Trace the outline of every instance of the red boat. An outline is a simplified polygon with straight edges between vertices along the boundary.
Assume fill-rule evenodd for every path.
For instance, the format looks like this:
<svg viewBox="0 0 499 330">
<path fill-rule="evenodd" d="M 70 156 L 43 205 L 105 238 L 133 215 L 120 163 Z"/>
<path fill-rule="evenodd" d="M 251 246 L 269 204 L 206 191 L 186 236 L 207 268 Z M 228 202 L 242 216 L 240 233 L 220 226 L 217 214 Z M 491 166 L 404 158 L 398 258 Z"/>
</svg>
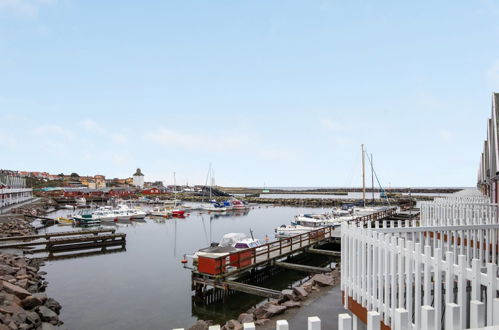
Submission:
<svg viewBox="0 0 499 330">
<path fill-rule="evenodd" d="M 186 211 L 184 210 L 180 210 L 174 209 L 176 210 L 172 210 L 172 216 L 184 216 L 184 215 Z"/>
</svg>

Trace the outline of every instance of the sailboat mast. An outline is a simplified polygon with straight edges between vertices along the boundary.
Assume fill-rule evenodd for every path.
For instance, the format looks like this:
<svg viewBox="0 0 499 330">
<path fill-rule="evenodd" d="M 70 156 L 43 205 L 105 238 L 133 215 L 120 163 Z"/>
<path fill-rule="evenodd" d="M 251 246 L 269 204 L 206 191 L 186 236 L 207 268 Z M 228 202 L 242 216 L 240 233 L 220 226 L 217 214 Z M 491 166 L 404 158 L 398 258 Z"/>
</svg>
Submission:
<svg viewBox="0 0 499 330">
<path fill-rule="evenodd" d="M 177 194 L 176 187 L 176 174 L 174 170 L 173 174 L 174 180 L 174 204 L 176 207 L 176 192 Z"/>
<path fill-rule="evenodd" d="M 363 202 L 364 208 L 366 204 L 365 201 L 365 157 L 364 148 L 364 144 L 361 144 L 362 160 L 362 173 L 363 195 L 362 193 L 363 198 Z"/>
<path fill-rule="evenodd" d="M 374 178 L 373 161 L 373 156 L 372 154 L 370 155 L 371 161 L 371 170 L 372 186 L 372 203 L 374 206 L 375 201 L 374 192 Z"/>
</svg>

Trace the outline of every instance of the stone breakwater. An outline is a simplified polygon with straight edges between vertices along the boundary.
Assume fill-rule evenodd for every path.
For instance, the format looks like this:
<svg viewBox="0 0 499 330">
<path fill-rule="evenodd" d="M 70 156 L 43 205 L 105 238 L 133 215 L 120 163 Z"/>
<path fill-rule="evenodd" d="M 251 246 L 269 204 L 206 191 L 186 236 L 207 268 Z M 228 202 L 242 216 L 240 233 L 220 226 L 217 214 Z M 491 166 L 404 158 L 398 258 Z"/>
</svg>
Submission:
<svg viewBox="0 0 499 330">
<path fill-rule="evenodd" d="M 44 215 L 50 210 L 58 206 L 57 202 L 51 199 L 43 198 L 38 201 L 15 208 L 11 209 L 11 213 L 18 214 L 22 214 L 35 216 Z"/>
<path fill-rule="evenodd" d="M 58 302 L 44 294 L 45 289 L 48 284 L 44 279 L 45 272 L 39 271 L 39 267 L 44 264 L 40 260 L 34 259 L 29 259 L 23 256 L 0 253 L 0 330 L 31 329 L 42 329 L 44 330 L 55 329 L 62 324 L 59 318 L 61 306 Z"/>
<path fill-rule="evenodd" d="M 240 314 L 237 320 L 230 320 L 221 327 L 222 330 L 243 330 L 243 323 L 254 322 L 257 327 L 265 325 L 270 322 L 272 318 L 284 313 L 288 309 L 301 307 L 303 301 L 307 300 L 313 291 L 319 291 L 321 287 L 335 286 L 340 283 L 340 270 L 337 268 L 330 273 L 314 275 L 312 278 L 301 285 L 292 289 L 287 289 L 282 291 L 282 298 L 278 300 L 273 299 L 255 308 L 253 308 L 244 313 Z M 211 321 L 199 320 L 188 330 L 207 330 L 212 323 Z"/>
<path fill-rule="evenodd" d="M 31 225 L 31 221 L 25 219 L 21 217 L 6 217 L 0 224 L 0 237 L 8 237 L 21 236 L 32 235 L 36 234 L 35 228 Z"/>
</svg>

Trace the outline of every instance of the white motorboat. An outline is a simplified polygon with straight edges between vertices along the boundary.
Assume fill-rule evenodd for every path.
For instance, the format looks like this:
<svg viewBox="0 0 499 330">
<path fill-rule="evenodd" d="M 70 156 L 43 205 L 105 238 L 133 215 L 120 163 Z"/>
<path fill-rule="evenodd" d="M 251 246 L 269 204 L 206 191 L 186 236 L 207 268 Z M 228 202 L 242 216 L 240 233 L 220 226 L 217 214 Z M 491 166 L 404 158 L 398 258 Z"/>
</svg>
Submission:
<svg viewBox="0 0 499 330">
<path fill-rule="evenodd" d="M 220 243 L 213 243 L 210 247 L 202 249 L 195 253 L 191 258 L 196 259 L 200 256 L 204 256 L 215 257 L 223 256 L 235 251 L 240 250 L 251 248 L 255 248 L 258 252 L 258 248 L 266 243 L 264 240 L 259 239 L 255 239 L 251 237 L 247 237 L 244 233 L 229 233 L 224 235 Z"/>
</svg>

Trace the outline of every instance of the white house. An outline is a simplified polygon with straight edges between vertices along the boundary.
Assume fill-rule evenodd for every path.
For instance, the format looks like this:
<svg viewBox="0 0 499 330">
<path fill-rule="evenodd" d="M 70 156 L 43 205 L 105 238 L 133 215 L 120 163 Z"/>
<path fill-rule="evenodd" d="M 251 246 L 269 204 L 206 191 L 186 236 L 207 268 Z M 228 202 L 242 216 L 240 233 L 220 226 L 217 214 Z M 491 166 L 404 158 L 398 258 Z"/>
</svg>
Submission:
<svg viewBox="0 0 499 330">
<path fill-rule="evenodd" d="M 142 188 L 144 187 L 144 176 L 139 167 L 136 171 L 133 175 L 133 185 L 137 187 Z"/>
</svg>

